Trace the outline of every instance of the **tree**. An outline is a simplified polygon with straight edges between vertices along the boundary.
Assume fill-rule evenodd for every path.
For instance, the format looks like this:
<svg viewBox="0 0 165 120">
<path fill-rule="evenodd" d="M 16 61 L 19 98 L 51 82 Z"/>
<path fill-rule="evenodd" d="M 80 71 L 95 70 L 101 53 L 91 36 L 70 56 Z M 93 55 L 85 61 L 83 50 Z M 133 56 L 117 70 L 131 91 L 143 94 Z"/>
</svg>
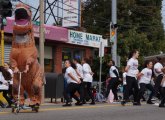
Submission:
<svg viewBox="0 0 165 120">
<path fill-rule="evenodd" d="M 161 51 L 165 52 L 164 45 L 165 45 L 164 41 L 165 39 L 163 26 L 161 12 L 161 8 L 162 0 L 118 0 L 117 16 L 118 20 L 117 19 L 118 27 L 118 53 L 121 57 L 122 59 L 121 63 L 125 64 L 124 63 L 126 59 L 129 52 L 133 49 L 138 49 L 141 53 L 141 57 L 147 56 L 150 55 L 157 54 Z M 100 34 L 104 36 L 108 33 L 109 33 L 109 23 L 111 19 L 111 1 L 109 0 L 88 0 L 84 3 L 83 20 L 83 24 L 87 31 L 88 32 Z"/>
<path fill-rule="evenodd" d="M 149 0 L 145 1 L 141 0 L 127 0 L 129 4 L 124 4 L 126 3 L 122 2 L 126 0 L 122 0 L 118 2 L 118 4 L 123 7 L 119 7 L 118 12 L 118 21 L 120 28 L 119 26 L 118 32 L 119 36 L 118 37 L 118 44 L 124 44 L 123 47 L 118 49 L 118 53 L 123 57 L 125 57 L 125 55 L 123 55 L 123 51 L 128 54 L 128 52 L 132 50 L 133 49 L 139 49 L 142 57 L 155 54 L 159 54 L 159 51 L 164 51 L 163 45 L 160 45 L 164 43 L 165 38 L 164 37 L 164 32 L 163 25 L 161 21 L 162 20 L 161 13 L 161 1 L 159 0 Z M 131 11 L 131 14 L 128 13 Z"/>
<path fill-rule="evenodd" d="M 118 37 L 118 42 L 117 40 L 118 48 L 118 53 L 121 57 L 121 66 L 125 66 L 126 62 L 126 60 L 128 57 L 129 52 L 133 50 L 134 49 L 138 49 L 140 52 L 140 56 L 139 61 L 142 66 L 143 64 L 143 57 L 145 56 L 159 54 L 160 50 L 161 51 L 165 52 L 165 41 L 164 43 L 165 38 L 162 20 L 161 12 L 161 8 L 162 0 L 116 0 L 118 1 L 117 9 Z M 87 32 L 93 33 L 100 34 L 109 38 L 109 24 L 111 20 L 111 0 L 87 0 L 84 4 L 83 14 L 82 15 L 83 19 L 83 23 L 82 25 L 86 28 Z M 103 70 L 102 77 L 104 81 L 108 70 L 107 63 L 110 58 L 106 55 L 103 59 Z M 95 76 L 98 81 L 99 65 L 99 58 L 95 58 L 92 66 L 95 71 Z"/>
<path fill-rule="evenodd" d="M 84 10 L 82 14 L 83 24 L 82 22 L 83 28 L 84 26 L 87 30 L 87 32 L 99 34 L 102 34 L 109 33 L 109 27 L 110 17 L 108 16 L 112 16 L 110 14 L 110 4 L 109 0 L 88 0 L 84 3 L 83 8 L 84 6 Z"/>
</svg>

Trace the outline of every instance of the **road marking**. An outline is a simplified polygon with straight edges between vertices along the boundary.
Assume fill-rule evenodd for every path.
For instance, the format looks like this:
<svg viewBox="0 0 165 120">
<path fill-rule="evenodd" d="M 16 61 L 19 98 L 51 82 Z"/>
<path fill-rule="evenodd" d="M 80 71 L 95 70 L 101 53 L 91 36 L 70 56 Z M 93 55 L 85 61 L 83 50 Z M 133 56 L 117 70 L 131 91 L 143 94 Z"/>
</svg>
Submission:
<svg viewBox="0 0 165 120">
<path fill-rule="evenodd" d="M 121 104 L 109 104 L 107 105 L 101 105 L 87 106 L 77 106 L 65 107 L 51 108 L 42 108 L 38 111 L 40 112 L 51 111 L 55 111 L 60 110 L 58 111 L 65 110 L 69 110 L 84 109 L 98 108 L 109 107 L 114 107 L 121 106 Z M 30 108 L 29 110 L 20 110 L 21 113 L 25 113 L 29 112 L 30 109 L 30 113 L 31 112 Z M 11 114 L 11 112 L 0 112 L 0 115 L 9 114 Z M 124 106 L 130 106 L 133 104 L 127 104 Z"/>
<path fill-rule="evenodd" d="M 114 105 L 110 104 L 112 105 L 106 105 L 92 106 L 77 106 L 69 107 L 55 108 L 44 108 L 39 111 L 50 111 L 63 110 L 71 110 L 80 109 L 93 108 L 97 108 L 110 107 L 111 106 L 112 107 L 117 106 L 115 107 L 120 106 L 122 105 L 118 104 L 112 104 Z M 130 106 L 128 103 L 126 106 Z"/>
<path fill-rule="evenodd" d="M 2 114 L 7 114 L 11 112 L 0 112 L 0 116 Z"/>
</svg>

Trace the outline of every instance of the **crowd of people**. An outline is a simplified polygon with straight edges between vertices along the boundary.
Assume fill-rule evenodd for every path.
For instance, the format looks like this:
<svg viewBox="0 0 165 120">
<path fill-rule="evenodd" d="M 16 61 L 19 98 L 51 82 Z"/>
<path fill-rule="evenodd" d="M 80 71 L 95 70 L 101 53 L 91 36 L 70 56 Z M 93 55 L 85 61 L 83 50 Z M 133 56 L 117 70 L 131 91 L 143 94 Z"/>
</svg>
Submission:
<svg viewBox="0 0 165 120">
<path fill-rule="evenodd" d="M 130 101 L 130 97 L 132 94 L 133 98 L 133 105 L 141 105 L 141 101 L 142 97 L 144 100 L 144 94 L 147 88 L 150 92 L 148 93 L 150 93 L 148 97 L 147 104 L 154 104 L 152 100 L 153 97 L 157 97 L 160 101 L 159 107 L 165 107 L 165 68 L 161 62 L 161 58 L 157 57 L 157 60 L 155 64 L 151 61 L 149 60 L 145 61 L 144 68 L 140 71 L 138 70 L 139 66 L 138 58 L 139 56 L 139 52 L 138 50 L 134 50 L 130 53 L 128 61 L 127 59 L 127 64 L 122 71 L 122 77 L 119 70 L 115 65 L 115 62 L 111 59 L 108 64 L 109 68 L 108 84 L 106 88 L 106 91 L 105 96 L 107 100 L 111 90 L 114 96 L 113 101 L 119 101 L 118 96 L 118 87 L 121 83 L 123 87 L 123 97 L 122 101 L 120 101 L 123 106 L 128 102 Z M 63 70 L 63 72 L 65 80 L 65 88 L 63 93 L 65 100 L 65 104 L 62 106 L 71 106 L 72 104 L 72 99 L 73 97 L 76 101 L 75 105 L 82 105 L 87 103 L 88 102 L 87 98 L 91 100 L 92 101 L 88 104 L 95 105 L 95 97 L 92 90 L 93 74 L 92 70 L 90 66 L 89 59 L 85 58 L 80 61 L 80 60 L 76 58 L 72 60 L 74 61 L 68 60 L 65 61 L 65 67 Z M 0 105 L 3 107 L 7 107 L 10 108 L 12 104 L 13 99 L 12 94 L 12 89 L 13 79 L 12 81 L 13 73 L 11 69 L 10 70 L 10 65 L 7 63 L 5 63 L 4 66 L 0 66 L 0 92 L 3 92 L 3 96 L 6 100 L 8 104 L 9 105 L 5 106 L 4 105 L 0 100 Z"/>
<path fill-rule="evenodd" d="M 139 52 L 138 50 L 133 50 L 130 54 L 126 65 L 124 71 L 123 69 L 122 77 L 118 77 L 120 76 L 117 68 L 112 59 L 109 63 L 110 67 L 109 72 L 109 78 L 110 76 L 109 84 L 107 88 L 106 98 L 108 96 L 110 89 L 111 89 L 114 95 L 114 100 L 118 101 L 117 89 L 118 85 L 122 83 L 123 87 L 123 99 L 121 102 L 121 103 L 123 106 L 128 102 L 130 101 L 130 96 L 133 95 L 133 105 L 141 105 L 141 99 L 144 99 L 144 96 L 143 96 L 146 90 L 146 89 L 150 91 L 150 93 L 148 97 L 147 104 L 154 104 L 152 100 L 153 96 L 157 97 L 161 101 L 159 105 L 159 107 L 165 107 L 165 66 L 164 68 L 161 62 L 162 62 L 160 57 L 157 57 L 157 60 L 155 64 L 151 60 L 147 60 L 145 61 L 143 69 L 140 71 L 138 70 L 139 64 L 138 62 Z"/>
<path fill-rule="evenodd" d="M 146 101 L 147 104 L 154 104 L 153 100 L 152 102 L 153 97 L 157 97 L 161 102 L 160 101 L 159 107 L 165 107 L 165 68 L 161 62 L 161 58 L 157 57 L 157 59 L 156 63 L 152 63 L 154 62 L 150 60 L 145 61 L 143 69 L 141 71 L 137 68 L 139 68 L 138 56 L 139 58 L 139 51 L 137 50 L 133 50 L 130 54 L 128 60 L 127 59 L 127 64 L 122 71 L 122 78 L 120 72 L 116 66 L 114 61 L 110 60 L 108 64 L 109 68 L 109 77 L 107 78 L 108 82 L 105 95 L 105 96 L 107 100 L 111 90 L 114 96 L 113 100 L 118 102 L 120 101 L 123 106 L 128 102 L 130 101 L 130 96 L 133 96 L 133 105 L 141 105 L 141 99 L 145 100 L 144 95 L 144 94 L 146 90 L 150 91 Z M 64 97 L 66 100 L 66 104 L 62 105 L 65 106 L 71 106 L 72 100 L 73 97 L 76 101 L 75 105 L 82 105 L 86 103 L 86 94 L 88 94 L 91 100 L 90 104 L 94 105 L 95 103 L 95 98 L 93 93 L 92 92 L 93 73 L 91 69 L 89 62 L 88 64 L 88 59 L 83 59 L 80 64 L 80 62 L 77 58 L 72 61 L 68 60 L 65 61 L 65 68 L 66 68 L 64 72 L 65 79 L 67 82 L 67 84 L 64 91 Z M 118 88 L 119 84 L 123 86 L 123 96 L 122 100 L 118 100 Z M 79 92 L 79 95 L 75 94 Z"/>
<path fill-rule="evenodd" d="M 71 106 L 72 100 L 73 97 L 77 102 L 76 101 L 75 105 L 81 105 L 86 104 L 86 94 L 87 92 L 91 100 L 91 103 L 89 104 L 93 105 L 95 104 L 94 95 L 92 93 L 92 89 L 93 73 L 90 66 L 88 62 L 89 60 L 85 58 L 85 60 L 84 58 L 80 64 L 80 60 L 76 59 L 72 60 L 74 61 L 66 60 L 65 63 L 65 69 L 64 74 L 66 82 L 67 83 L 65 87 L 64 93 L 64 97 L 67 103 L 62 106 Z M 74 93 L 78 92 L 79 94 L 79 96 Z M 81 64 L 82 62 L 82 66 Z"/>
</svg>

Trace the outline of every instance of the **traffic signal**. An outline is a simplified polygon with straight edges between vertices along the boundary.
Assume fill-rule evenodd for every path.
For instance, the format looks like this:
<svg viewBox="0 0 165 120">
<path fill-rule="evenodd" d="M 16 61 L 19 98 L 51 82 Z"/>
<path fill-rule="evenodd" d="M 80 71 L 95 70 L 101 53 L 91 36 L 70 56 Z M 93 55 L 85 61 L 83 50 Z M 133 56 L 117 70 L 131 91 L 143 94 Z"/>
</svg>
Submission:
<svg viewBox="0 0 165 120">
<path fill-rule="evenodd" d="M 0 0 L 0 15 L 3 17 L 11 17 L 12 15 L 12 2 L 11 4 L 10 0 Z"/>
<path fill-rule="evenodd" d="M 115 30 L 111 30 L 111 36 L 114 36 L 115 34 Z"/>
<path fill-rule="evenodd" d="M 116 30 L 118 26 L 116 25 L 118 24 L 111 24 L 110 29 L 110 42 L 114 42 L 116 39 Z"/>
<path fill-rule="evenodd" d="M 111 29 L 115 29 L 119 26 L 117 24 L 111 24 Z"/>
</svg>

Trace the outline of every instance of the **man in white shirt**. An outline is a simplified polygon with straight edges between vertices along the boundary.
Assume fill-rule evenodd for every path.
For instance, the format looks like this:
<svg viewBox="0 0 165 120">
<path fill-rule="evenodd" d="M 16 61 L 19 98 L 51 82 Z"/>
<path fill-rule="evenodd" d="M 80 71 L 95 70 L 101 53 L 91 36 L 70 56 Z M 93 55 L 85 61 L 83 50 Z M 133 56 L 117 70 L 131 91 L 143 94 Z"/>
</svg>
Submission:
<svg viewBox="0 0 165 120">
<path fill-rule="evenodd" d="M 161 94 L 161 86 L 160 85 L 163 78 L 163 72 L 162 74 L 163 65 L 161 63 L 161 58 L 159 57 L 157 57 L 157 62 L 154 66 L 154 73 L 156 77 L 155 81 L 155 85 L 156 95 L 160 100 Z"/>
</svg>

